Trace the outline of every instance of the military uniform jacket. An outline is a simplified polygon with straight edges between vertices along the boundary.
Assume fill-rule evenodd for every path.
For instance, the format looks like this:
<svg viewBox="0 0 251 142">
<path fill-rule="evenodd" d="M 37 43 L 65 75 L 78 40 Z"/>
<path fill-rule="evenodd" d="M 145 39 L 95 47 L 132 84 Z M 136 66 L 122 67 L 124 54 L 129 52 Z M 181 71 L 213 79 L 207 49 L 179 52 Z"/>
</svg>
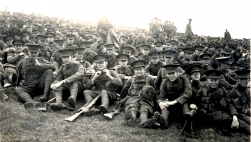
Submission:
<svg viewBox="0 0 251 142">
<path fill-rule="evenodd" d="M 163 67 L 164 63 L 161 61 L 160 61 L 156 64 L 151 63 L 153 62 L 149 62 L 149 64 L 145 67 L 145 71 L 151 75 L 153 76 L 157 76 L 158 72 L 160 69 L 161 68 Z"/>
<path fill-rule="evenodd" d="M 46 45 L 49 47 L 48 50 L 50 53 L 51 54 L 53 54 L 54 51 L 58 50 L 59 46 L 60 45 L 58 45 L 54 42 L 50 42 Z"/>
<path fill-rule="evenodd" d="M 60 68 L 57 74 L 55 81 L 56 82 L 63 80 L 64 80 L 68 83 L 73 83 L 77 81 L 81 81 L 83 76 L 85 72 L 83 66 L 78 62 L 73 61 L 68 64 L 63 64 Z"/>
<path fill-rule="evenodd" d="M 160 93 L 158 100 L 158 102 L 165 101 L 167 98 L 170 101 L 176 100 L 178 102 L 183 105 L 184 103 L 188 101 L 188 100 L 192 95 L 192 90 L 190 82 L 186 76 L 182 75 L 180 75 L 175 81 L 171 82 L 168 78 L 164 79 L 162 83 L 161 82 Z"/>
<path fill-rule="evenodd" d="M 38 57 L 37 59 L 40 64 L 39 66 L 35 66 L 35 65 L 34 61 L 30 58 L 22 60 L 19 65 L 18 68 L 19 75 L 18 78 L 18 84 L 26 86 L 32 85 L 36 84 L 36 83 L 43 74 L 47 69 L 50 69 L 54 71 L 55 69 L 54 65 L 53 65 L 49 62 L 42 58 L 40 58 Z"/>
<path fill-rule="evenodd" d="M 143 76 L 134 76 L 128 80 L 127 81 L 123 88 L 121 92 L 121 98 L 123 98 L 127 96 L 138 96 L 140 94 L 140 90 L 146 85 L 149 85 L 153 87 L 155 91 L 156 86 L 155 88 L 154 80 L 150 77 L 151 76 L 145 75 Z"/>
<path fill-rule="evenodd" d="M 204 87 L 200 89 L 196 95 L 196 104 L 199 110 L 204 113 L 204 114 L 208 112 L 209 113 L 218 111 L 222 111 L 227 112 L 232 114 L 230 115 L 235 115 L 237 114 L 236 110 L 233 105 L 230 97 L 228 93 L 224 87 L 212 88 L 210 86 L 208 87 Z"/>
<path fill-rule="evenodd" d="M 107 76 L 105 73 L 103 73 L 100 75 L 98 77 L 92 84 L 92 81 L 90 80 L 88 81 L 85 87 L 90 90 L 91 89 L 94 87 L 96 88 L 93 90 L 100 91 L 104 90 L 111 91 L 115 92 L 116 91 L 118 87 L 122 87 L 123 85 L 123 84 L 120 78 L 119 77 L 114 71 L 110 70 L 109 71 L 110 74 L 113 78 L 113 80 L 112 80 L 108 77 Z M 95 76 L 93 75 L 91 78 L 92 78 Z"/>
<path fill-rule="evenodd" d="M 17 66 L 18 66 L 18 65 L 22 58 L 21 56 L 15 53 L 12 54 L 8 53 L 7 54 L 7 63 Z"/>
<path fill-rule="evenodd" d="M 246 87 L 241 87 L 238 83 L 237 87 L 236 87 L 230 92 L 230 96 L 232 100 L 234 106 L 238 114 L 243 114 L 250 115 L 250 90 Z"/>
</svg>

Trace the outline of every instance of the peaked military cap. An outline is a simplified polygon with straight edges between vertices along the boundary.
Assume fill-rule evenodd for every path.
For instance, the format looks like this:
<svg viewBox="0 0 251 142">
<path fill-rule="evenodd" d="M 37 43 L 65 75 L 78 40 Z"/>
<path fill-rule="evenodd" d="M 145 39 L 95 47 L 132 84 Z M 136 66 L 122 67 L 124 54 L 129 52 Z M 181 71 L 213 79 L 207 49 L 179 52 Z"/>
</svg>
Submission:
<svg viewBox="0 0 251 142">
<path fill-rule="evenodd" d="M 33 52 L 38 52 L 38 50 L 43 48 L 44 47 L 37 44 L 29 44 L 25 46 L 28 46 L 28 51 Z"/>
<path fill-rule="evenodd" d="M 107 61 L 109 57 L 107 54 L 98 54 L 93 57 L 94 62 L 96 62 Z"/>
<path fill-rule="evenodd" d="M 152 38 L 147 38 L 146 41 L 148 43 L 154 43 L 154 39 Z"/>
<path fill-rule="evenodd" d="M 147 44 L 145 44 L 141 45 L 142 50 L 143 49 L 147 49 L 150 50 L 151 48 L 151 46 Z"/>
<path fill-rule="evenodd" d="M 55 37 L 56 36 L 55 33 L 51 32 L 47 32 L 46 34 L 48 39 L 48 37 Z"/>
<path fill-rule="evenodd" d="M 156 47 L 162 47 L 164 44 L 164 42 L 156 42 L 154 43 Z"/>
<path fill-rule="evenodd" d="M 217 58 L 214 58 L 217 60 L 221 63 L 226 64 L 230 64 L 228 65 L 232 64 L 230 61 L 230 57 L 221 57 Z"/>
<path fill-rule="evenodd" d="M 120 51 L 133 51 L 134 49 L 131 45 L 127 44 L 123 44 L 120 48 Z M 136 46 L 136 48 L 137 48 L 137 47 Z"/>
<path fill-rule="evenodd" d="M 84 53 L 85 48 L 75 48 L 75 52 L 78 53 Z"/>
<path fill-rule="evenodd" d="M 23 46 L 24 45 L 24 41 L 22 40 L 13 40 L 12 43 L 14 45 L 22 45 Z"/>
<path fill-rule="evenodd" d="M 187 75 L 194 73 L 194 72 L 198 72 L 202 71 L 200 70 L 202 66 L 201 65 L 200 63 L 194 63 L 190 65 L 185 69 L 186 74 L 189 74 Z"/>
<path fill-rule="evenodd" d="M 129 60 L 130 58 L 131 57 L 127 54 L 120 54 L 116 56 L 116 59 L 119 60 Z"/>
<path fill-rule="evenodd" d="M 217 70 L 208 70 L 203 73 L 208 77 L 206 78 L 219 78 L 222 73 L 221 71 Z"/>
<path fill-rule="evenodd" d="M 78 32 L 78 29 L 77 28 L 73 28 L 72 27 L 71 32 Z"/>
<path fill-rule="evenodd" d="M 74 39 L 75 37 L 76 36 L 72 34 L 68 34 L 65 36 L 69 39 Z"/>
<path fill-rule="evenodd" d="M 177 47 L 178 43 L 176 40 L 170 40 L 169 43 L 173 45 L 176 45 Z"/>
<path fill-rule="evenodd" d="M 47 31 L 47 33 L 55 33 L 57 31 L 53 28 L 48 28 Z"/>
<path fill-rule="evenodd" d="M 57 45 L 62 46 L 65 42 L 67 40 L 63 39 L 55 39 L 54 41 Z"/>
<path fill-rule="evenodd" d="M 104 47 L 106 43 L 100 43 L 97 47 L 97 49 L 100 49 Z"/>
<path fill-rule="evenodd" d="M 162 67 L 166 69 L 166 73 L 172 73 L 177 71 L 177 70 L 180 65 L 181 64 L 169 64 L 165 65 Z"/>
<path fill-rule="evenodd" d="M 194 53 L 194 50 L 193 49 L 189 47 L 185 47 L 183 50 L 183 52 L 188 53 Z"/>
<path fill-rule="evenodd" d="M 196 45 L 198 46 L 194 46 L 194 50 L 200 50 L 200 51 L 204 49 L 204 47 L 200 45 Z"/>
<path fill-rule="evenodd" d="M 206 59 L 211 59 L 211 54 L 205 53 L 203 53 L 199 55 L 199 59 L 205 60 Z"/>
<path fill-rule="evenodd" d="M 73 49 L 71 48 L 65 48 L 63 49 L 59 49 L 58 52 L 61 53 L 61 56 L 71 56 L 73 53 Z"/>
<path fill-rule="evenodd" d="M 137 61 L 133 61 L 131 64 L 131 65 L 133 68 L 144 67 L 146 66 L 146 61 L 144 60 L 135 60 Z"/>
<path fill-rule="evenodd" d="M 106 49 L 114 49 L 115 48 L 115 44 L 105 44 Z"/>
<path fill-rule="evenodd" d="M 94 43 L 90 41 L 84 41 L 80 43 L 82 44 L 81 45 L 84 47 L 92 47 L 90 46 Z"/>
<path fill-rule="evenodd" d="M 236 73 L 238 78 L 249 78 L 250 76 L 250 69 L 242 69 L 244 70 L 239 70 L 234 72 Z"/>
<path fill-rule="evenodd" d="M 44 40 L 45 41 L 47 37 L 46 35 L 37 35 L 37 38 L 40 40 Z"/>
<path fill-rule="evenodd" d="M 152 57 L 150 58 L 159 57 L 161 53 L 162 52 L 157 51 L 153 51 L 148 54 L 148 55 Z"/>
</svg>

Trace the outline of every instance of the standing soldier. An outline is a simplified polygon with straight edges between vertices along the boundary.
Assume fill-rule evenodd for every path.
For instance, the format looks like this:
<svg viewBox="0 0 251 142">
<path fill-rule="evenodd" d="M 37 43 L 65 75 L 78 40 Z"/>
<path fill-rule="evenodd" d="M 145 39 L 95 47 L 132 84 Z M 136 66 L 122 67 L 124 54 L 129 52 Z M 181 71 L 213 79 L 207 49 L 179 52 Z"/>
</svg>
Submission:
<svg viewBox="0 0 251 142">
<path fill-rule="evenodd" d="M 70 110 L 74 110 L 75 108 L 75 104 L 77 97 L 78 94 L 82 94 L 82 92 L 84 89 L 84 87 L 82 83 L 81 84 L 82 78 L 85 72 L 83 66 L 78 62 L 72 61 L 72 57 L 71 56 L 73 53 L 73 49 L 62 49 L 57 51 L 61 53 L 61 56 L 64 64 L 61 66 L 56 76 L 56 80 L 52 83 L 51 87 L 56 98 L 56 103 L 53 103 L 50 105 L 51 109 L 56 110 L 60 110 L 64 108 L 65 107 L 62 101 L 63 93 L 65 97 L 67 91 L 70 92 L 70 96 L 68 99 L 68 109 Z"/>
<path fill-rule="evenodd" d="M 100 94 L 101 98 L 101 105 L 99 106 L 99 110 L 95 109 L 94 107 L 89 110 L 86 114 L 87 115 L 93 115 L 100 111 L 104 113 L 108 112 L 108 105 L 117 100 L 117 95 L 115 91 L 119 88 L 117 87 L 122 87 L 123 84 L 121 80 L 115 72 L 107 69 L 108 61 L 107 63 L 108 57 L 109 56 L 105 54 L 101 54 L 99 55 L 95 55 L 94 58 L 94 62 L 95 62 L 97 66 L 97 70 L 95 74 L 91 77 L 91 80 L 87 83 L 85 87 L 87 89 L 83 92 L 85 99 L 86 103 L 85 106 L 87 106 L 93 99 L 94 98 Z M 94 88 L 94 89 L 91 88 L 95 87 Z"/>
<path fill-rule="evenodd" d="M 240 71 L 236 71 L 237 76 L 239 80 L 238 85 L 230 92 L 230 96 L 232 100 L 234 106 L 238 114 L 237 113 L 236 117 L 233 117 L 232 128 L 238 128 L 242 129 L 249 134 L 250 134 L 250 90 L 247 86 L 249 81 L 250 81 L 250 70 L 238 70 Z"/>
<path fill-rule="evenodd" d="M 231 40 L 231 36 L 227 29 L 226 30 L 224 34 L 224 37 L 227 42 L 230 40 Z"/>
<path fill-rule="evenodd" d="M 192 31 L 191 24 L 192 19 L 188 19 L 189 21 L 189 22 L 186 27 L 185 36 L 188 38 L 186 39 L 193 40 L 193 37 L 194 35 Z"/>
<path fill-rule="evenodd" d="M 178 70 L 179 64 L 169 64 L 164 66 L 163 66 L 166 70 L 166 77 L 161 84 L 160 91 L 160 93 L 158 101 L 161 111 L 160 121 L 161 127 L 166 128 L 169 126 L 169 121 L 170 121 L 169 117 L 176 114 L 176 116 L 182 116 L 182 108 L 183 104 L 187 102 L 188 100 L 192 95 L 192 90 L 190 82 L 186 76 L 182 75 L 178 75 Z"/>
<path fill-rule="evenodd" d="M 55 69 L 55 67 L 47 61 L 42 58 L 38 58 L 38 50 L 42 48 L 41 46 L 37 45 L 26 45 L 28 46 L 29 54 L 29 58 L 20 62 L 18 69 L 19 74 L 17 83 L 18 87 L 16 89 L 17 96 L 23 100 L 25 102 L 24 107 L 26 108 L 30 107 L 39 106 L 40 104 L 41 103 L 34 101 L 31 97 L 31 96 L 35 95 L 35 91 L 37 93 L 42 90 L 44 96 L 40 97 L 40 101 L 44 101 L 48 99 L 49 92 L 50 90 L 50 86 L 53 81 L 53 72 Z"/>
</svg>

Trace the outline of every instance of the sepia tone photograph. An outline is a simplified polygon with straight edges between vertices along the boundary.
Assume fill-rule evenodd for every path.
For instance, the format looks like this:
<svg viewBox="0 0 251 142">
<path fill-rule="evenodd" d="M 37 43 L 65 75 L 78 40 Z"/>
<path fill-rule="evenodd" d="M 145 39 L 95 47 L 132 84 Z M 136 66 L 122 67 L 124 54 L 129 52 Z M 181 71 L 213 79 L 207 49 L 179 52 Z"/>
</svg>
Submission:
<svg viewBox="0 0 251 142">
<path fill-rule="evenodd" d="M 245 0 L 236 1 L 230 0 L 130 0 L 8 0 L 1 2 L 0 9 L 0 142 L 230 142 L 250 142 L 250 40 L 251 22 L 249 18 L 251 1 Z"/>
</svg>

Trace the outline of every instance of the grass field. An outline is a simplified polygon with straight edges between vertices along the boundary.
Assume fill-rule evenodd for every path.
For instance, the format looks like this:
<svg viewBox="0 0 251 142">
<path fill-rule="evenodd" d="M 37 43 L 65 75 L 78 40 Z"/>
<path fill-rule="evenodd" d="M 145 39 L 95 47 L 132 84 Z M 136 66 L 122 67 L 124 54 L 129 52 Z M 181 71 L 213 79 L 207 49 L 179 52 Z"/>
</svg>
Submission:
<svg viewBox="0 0 251 142">
<path fill-rule="evenodd" d="M 6 102 L 0 102 L 0 142 L 6 142 L 10 141 L 23 142 L 70 142 L 74 141 L 78 142 L 83 141 L 90 142 L 95 141 L 104 142 L 108 141 L 117 142 L 149 142 L 156 141 L 175 142 L 229 142 L 250 142 L 250 137 L 242 133 L 234 133 L 232 137 L 227 137 L 217 134 L 215 130 L 211 128 L 203 128 L 199 130 L 199 137 L 182 136 L 180 133 L 182 124 L 176 123 L 171 124 L 169 128 L 164 130 L 160 129 L 144 129 L 138 127 L 138 122 L 133 126 L 128 126 L 124 120 L 124 112 L 117 116 L 112 120 L 107 120 L 100 114 L 91 117 L 81 116 L 73 122 L 67 122 L 63 120 L 75 112 L 64 110 L 57 112 L 50 110 L 46 112 L 41 112 L 36 109 L 37 108 L 25 109 L 22 103 L 17 102 L 17 97 L 11 92 L 14 91 L 10 89 L 5 92 L 10 96 L 10 100 Z M 77 102 L 77 108 L 84 104 L 82 102 Z"/>
</svg>

